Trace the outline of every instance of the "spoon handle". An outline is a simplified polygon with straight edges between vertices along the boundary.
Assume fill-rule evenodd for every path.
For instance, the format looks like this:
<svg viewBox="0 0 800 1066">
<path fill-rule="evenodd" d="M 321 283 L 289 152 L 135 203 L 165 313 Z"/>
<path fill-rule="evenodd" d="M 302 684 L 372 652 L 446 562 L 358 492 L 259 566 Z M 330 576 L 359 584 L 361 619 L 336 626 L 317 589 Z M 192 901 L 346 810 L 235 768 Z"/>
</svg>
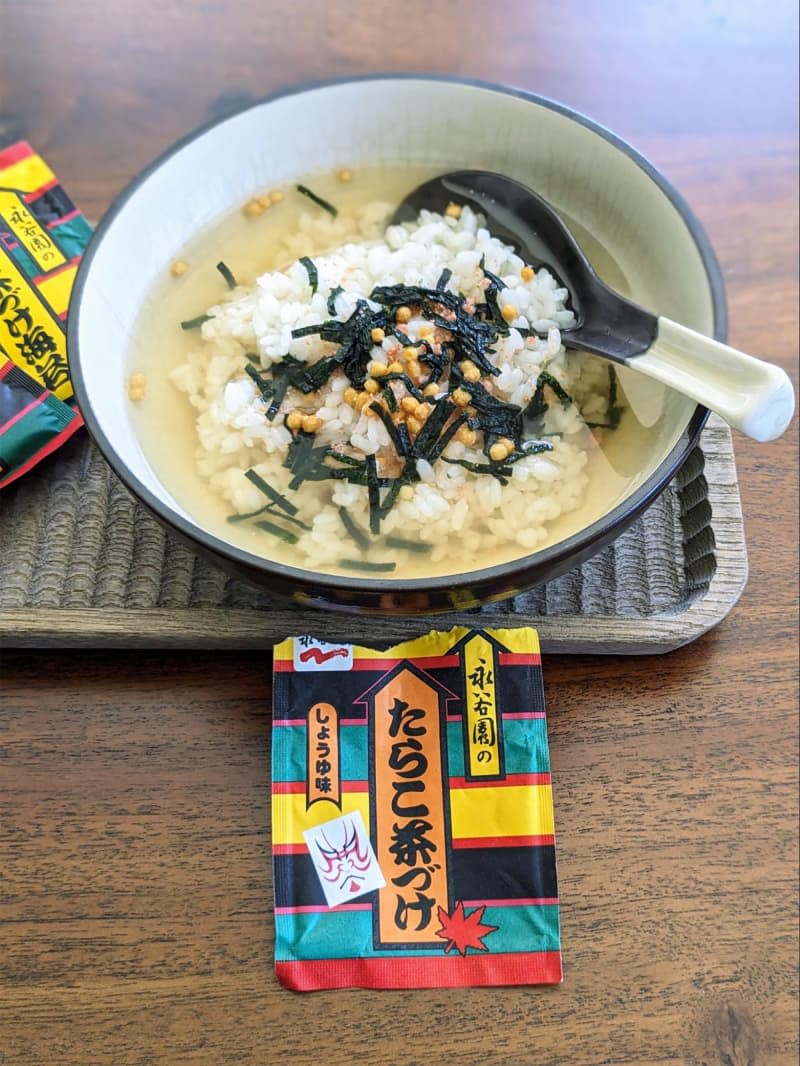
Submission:
<svg viewBox="0 0 800 1066">
<path fill-rule="evenodd" d="M 646 351 L 625 360 L 627 365 L 683 393 L 722 416 L 731 426 L 759 442 L 776 439 L 784 432 L 792 418 L 795 403 L 793 387 L 788 376 L 780 367 L 757 359 L 696 332 L 665 317 L 659 317 L 656 338 Z"/>
</svg>

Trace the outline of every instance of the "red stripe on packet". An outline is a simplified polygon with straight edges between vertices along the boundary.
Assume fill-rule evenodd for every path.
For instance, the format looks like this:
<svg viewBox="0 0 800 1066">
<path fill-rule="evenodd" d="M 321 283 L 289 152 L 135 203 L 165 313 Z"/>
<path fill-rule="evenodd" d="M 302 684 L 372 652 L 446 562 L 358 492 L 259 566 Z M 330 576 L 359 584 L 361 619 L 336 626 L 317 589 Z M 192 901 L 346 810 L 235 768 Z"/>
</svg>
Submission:
<svg viewBox="0 0 800 1066">
<path fill-rule="evenodd" d="M 555 843 L 554 835 L 509 836 L 481 837 L 452 839 L 452 848 L 457 849 L 507 847 L 530 847 L 551 845 Z"/>
<path fill-rule="evenodd" d="M 463 900 L 463 907 L 475 907 L 484 906 L 492 908 L 497 907 L 532 906 L 550 906 L 559 904 L 559 897 L 551 898 L 516 898 L 492 899 Z"/>
<path fill-rule="evenodd" d="M 325 904 L 313 905 L 290 907 L 292 906 L 280 907 L 276 906 L 274 909 L 277 916 L 286 915 L 320 913 L 326 913 L 330 912 L 332 908 Z M 341 903 L 336 906 L 336 912 L 372 911 L 372 903 Z"/>
<path fill-rule="evenodd" d="M 37 287 L 46 281 L 49 281 L 67 270 L 76 266 L 80 263 L 81 256 L 76 256 L 71 259 L 60 266 L 45 274 L 38 275 L 32 278 L 33 283 L 37 285 Z M 64 221 L 64 219 L 57 219 L 56 225 Z M 73 214 L 78 215 L 77 211 Z"/>
<path fill-rule="evenodd" d="M 519 787 L 533 785 L 551 785 L 551 775 L 548 771 L 539 773 L 531 773 L 509 774 L 502 778 L 480 779 L 472 779 L 453 777 L 449 778 L 450 787 L 460 789 L 485 788 Z"/>
<path fill-rule="evenodd" d="M 276 962 L 276 973 L 281 984 L 296 991 L 354 987 L 414 989 L 444 987 L 467 987 L 475 985 L 499 985 L 556 984 L 562 981 L 563 975 L 560 951 L 548 952 L 493 953 L 461 956 L 456 952 L 449 955 L 429 957 L 414 956 L 410 957 L 331 959 L 309 960 L 298 962 Z"/>
<path fill-rule="evenodd" d="M 30 192 L 24 194 L 24 198 L 27 204 L 31 204 L 46 193 L 56 187 L 60 184 L 58 178 L 53 178 L 52 180 L 47 182 L 38 188 Z"/>
<path fill-rule="evenodd" d="M 304 781 L 289 781 L 285 782 L 273 782 L 272 788 L 273 794 L 280 795 L 292 795 L 305 794 L 307 789 L 307 783 Z M 345 780 L 341 782 L 341 791 L 344 793 L 367 793 L 369 790 L 369 781 L 361 781 Z"/>
<path fill-rule="evenodd" d="M 296 718 L 294 719 L 273 719 L 273 727 L 301 727 L 306 728 L 307 722 L 305 718 Z M 366 726 L 367 722 L 366 718 L 355 719 L 343 718 L 339 720 L 339 726 Z"/>
<path fill-rule="evenodd" d="M 32 148 L 27 142 L 20 141 L 0 151 L 0 168 L 5 169 L 21 161 L 34 155 Z"/>
<path fill-rule="evenodd" d="M 274 855 L 285 855 L 308 854 L 307 844 L 303 843 L 291 843 L 281 844 L 273 843 L 272 849 Z"/>
<path fill-rule="evenodd" d="M 47 223 L 47 229 L 53 229 L 61 225 L 70 221 L 79 216 L 81 212 L 76 207 L 76 209 L 66 214 L 62 217 L 51 221 Z"/>
<path fill-rule="evenodd" d="M 410 661 L 421 670 L 454 667 L 458 666 L 460 661 L 458 655 L 445 655 L 443 656 L 418 657 L 408 660 L 399 658 L 369 659 L 360 659 L 353 661 L 352 670 L 357 671 L 373 671 L 386 672 L 398 666 L 401 662 Z M 288 673 L 295 671 L 293 661 L 289 659 L 274 660 L 273 672 Z"/>
<path fill-rule="evenodd" d="M 33 409 L 41 404 L 45 400 L 48 395 L 46 391 L 42 391 L 42 393 L 33 399 L 30 403 L 20 410 L 16 412 L 13 416 L 0 427 L 0 433 L 4 433 Z M 0 378 L 4 375 L 0 374 Z"/>
<path fill-rule="evenodd" d="M 499 652 L 498 659 L 500 665 L 526 665 L 537 666 L 541 664 L 541 658 L 539 654 L 529 653 Z"/>
<path fill-rule="evenodd" d="M 362 670 L 387 671 L 394 668 L 404 662 L 410 662 L 421 670 L 454 667 L 459 665 L 460 661 L 458 655 L 442 655 L 444 656 L 414 657 L 407 660 L 399 658 L 387 659 L 358 659 L 353 662 L 353 670 Z"/>
</svg>

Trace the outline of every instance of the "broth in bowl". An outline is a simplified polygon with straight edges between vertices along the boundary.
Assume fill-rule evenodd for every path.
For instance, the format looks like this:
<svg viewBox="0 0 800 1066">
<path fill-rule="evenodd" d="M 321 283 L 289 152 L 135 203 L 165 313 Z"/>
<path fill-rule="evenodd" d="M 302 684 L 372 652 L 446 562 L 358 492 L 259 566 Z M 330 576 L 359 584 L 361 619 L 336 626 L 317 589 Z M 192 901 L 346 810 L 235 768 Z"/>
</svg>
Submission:
<svg viewBox="0 0 800 1066">
<path fill-rule="evenodd" d="M 644 479 L 640 462 L 658 437 L 657 419 L 636 417 L 613 365 L 595 356 L 564 350 L 560 331 L 573 323 L 568 294 L 547 271 L 525 261 L 488 231 L 485 220 L 458 202 L 398 227 L 388 222 L 406 193 L 435 174 L 429 167 L 393 166 L 311 176 L 260 194 L 188 245 L 152 289 L 140 315 L 130 355 L 128 383 L 135 428 L 154 472 L 185 511 L 212 534 L 253 554 L 323 573 L 424 578 L 483 569 L 551 546 L 605 515 Z M 600 275 L 622 293 L 629 288 L 617 264 L 582 227 L 568 220 Z"/>
</svg>

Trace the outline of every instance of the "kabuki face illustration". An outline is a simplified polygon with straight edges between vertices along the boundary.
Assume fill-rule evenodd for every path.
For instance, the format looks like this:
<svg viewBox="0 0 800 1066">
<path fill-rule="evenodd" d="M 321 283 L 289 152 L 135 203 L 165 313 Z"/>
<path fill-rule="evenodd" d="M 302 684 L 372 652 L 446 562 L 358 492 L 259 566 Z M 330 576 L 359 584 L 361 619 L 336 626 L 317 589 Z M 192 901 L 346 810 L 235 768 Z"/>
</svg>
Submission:
<svg viewBox="0 0 800 1066">
<path fill-rule="evenodd" d="M 321 888 L 328 906 L 351 905 L 361 896 L 384 887 L 386 883 L 378 864 L 362 814 L 356 809 L 329 821 L 317 825 L 303 831 L 303 837 Z"/>
<path fill-rule="evenodd" d="M 372 859 L 367 842 L 360 840 L 358 829 L 352 821 L 343 821 L 341 828 L 342 839 L 340 844 L 335 838 L 331 840 L 328 832 L 322 831 L 316 841 L 316 845 L 320 858 L 316 865 L 321 878 L 335 885 L 338 889 L 354 893 L 359 892 L 364 884 Z"/>
</svg>

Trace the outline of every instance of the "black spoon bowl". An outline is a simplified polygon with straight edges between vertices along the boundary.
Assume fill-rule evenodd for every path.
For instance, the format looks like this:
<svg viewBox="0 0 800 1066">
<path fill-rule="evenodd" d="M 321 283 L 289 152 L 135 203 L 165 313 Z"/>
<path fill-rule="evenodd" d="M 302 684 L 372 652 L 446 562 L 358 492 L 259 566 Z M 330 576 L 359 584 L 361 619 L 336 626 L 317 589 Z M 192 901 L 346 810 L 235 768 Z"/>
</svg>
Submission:
<svg viewBox="0 0 800 1066">
<path fill-rule="evenodd" d="M 789 378 L 781 368 L 749 356 L 647 310 L 621 296 L 599 278 L 572 233 L 549 203 L 523 184 L 499 174 L 477 170 L 465 170 L 441 175 L 419 186 L 404 199 L 393 216 L 393 224 L 415 221 L 422 209 L 442 213 L 450 202 L 470 207 L 487 218 L 489 231 L 536 268 L 545 267 L 569 293 L 569 308 L 575 313 L 575 325 L 560 330 L 564 347 L 595 353 L 645 374 L 682 393 L 721 415 L 730 425 L 762 442 L 780 436 L 789 424 L 794 410 L 794 392 Z"/>
</svg>

